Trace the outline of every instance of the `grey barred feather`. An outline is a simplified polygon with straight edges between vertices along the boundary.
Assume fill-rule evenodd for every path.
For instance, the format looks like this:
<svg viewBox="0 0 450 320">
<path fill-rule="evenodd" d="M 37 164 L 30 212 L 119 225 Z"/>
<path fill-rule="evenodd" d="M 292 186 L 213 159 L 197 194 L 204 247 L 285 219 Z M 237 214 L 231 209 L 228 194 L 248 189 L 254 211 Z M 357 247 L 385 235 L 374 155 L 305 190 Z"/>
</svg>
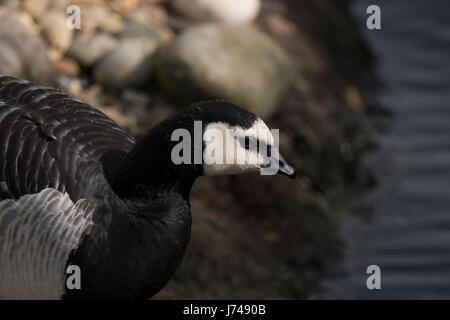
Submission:
<svg viewBox="0 0 450 320">
<path fill-rule="evenodd" d="M 77 247 L 82 236 L 92 224 L 93 207 L 88 205 L 88 200 L 79 200 L 74 204 L 67 194 L 63 194 L 55 189 L 48 188 L 43 190 L 38 194 L 26 195 L 17 200 L 8 199 L 0 202 L 0 298 L 4 295 L 9 299 L 60 299 L 65 292 L 65 265 L 71 251 Z"/>
</svg>

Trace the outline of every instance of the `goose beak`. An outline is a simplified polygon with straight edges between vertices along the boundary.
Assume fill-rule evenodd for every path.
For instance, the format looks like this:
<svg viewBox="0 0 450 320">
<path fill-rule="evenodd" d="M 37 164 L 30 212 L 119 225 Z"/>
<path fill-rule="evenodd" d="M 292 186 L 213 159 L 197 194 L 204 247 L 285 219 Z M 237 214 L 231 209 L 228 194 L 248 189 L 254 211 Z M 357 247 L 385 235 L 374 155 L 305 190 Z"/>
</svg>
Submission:
<svg viewBox="0 0 450 320">
<path fill-rule="evenodd" d="M 277 173 L 281 175 L 284 175 L 292 179 L 295 179 L 296 175 L 295 169 L 287 163 L 287 161 L 280 154 L 279 157 L 279 168 Z"/>
<path fill-rule="evenodd" d="M 271 155 L 267 159 L 266 164 L 261 166 L 261 170 L 267 174 L 271 175 L 276 174 L 284 175 L 292 179 L 296 178 L 296 172 L 294 168 L 288 164 L 284 158 L 279 152 L 277 148 L 272 148 Z M 275 166 L 276 163 L 278 163 L 278 166 Z"/>
</svg>

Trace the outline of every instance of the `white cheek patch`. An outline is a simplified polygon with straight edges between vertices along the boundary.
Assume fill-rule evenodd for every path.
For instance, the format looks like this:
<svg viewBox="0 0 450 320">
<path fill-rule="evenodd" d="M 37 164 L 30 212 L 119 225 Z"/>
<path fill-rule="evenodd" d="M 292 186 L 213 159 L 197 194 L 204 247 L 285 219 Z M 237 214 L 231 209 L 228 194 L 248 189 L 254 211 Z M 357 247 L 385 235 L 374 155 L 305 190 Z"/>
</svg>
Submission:
<svg viewBox="0 0 450 320">
<path fill-rule="evenodd" d="M 254 137 L 254 141 L 258 140 L 268 145 L 272 145 L 274 139 L 269 129 L 262 120 L 258 119 L 252 127 L 248 129 L 244 129 L 239 127 L 232 127 L 227 124 L 218 122 L 208 124 L 204 131 L 203 138 L 205 146 L 203 157 L 203 166 L 205 175 L 223 175 L 238 174 L 247 172 L 258 171 L 265 160 L 257 151 L 256 146 L 247 150 L 239 140 L 247 136 Z"/>
<path fill-rule="evenodd" d="M 245 152 L 242 151 L 240 146 L 234 136 L 233 130 L 231 130 L 229 126 L 223 123 L 216 123 L 210 124 L 205 128 L 203 139 L 205 147 L 203 154 L 203 159 L 204 175 L 225 175 L 242 173 L 249 169 L 248 162 Z"/>
<path fill-rule="evenodd" d="M 261 119 L 257 119 L 253 125 L 253 126 L 248 129 L 245 130 L 241 129 L 242 130 L 242 134 L 245 135 L 252 136 L 256 138 L 260 141 L 270 146 L 274 144 L 274 138 L 272 134 L 272 133 L 268 127 Z"/>
<path fill-rule="evenodd" d="M 204 164 L 210 165 L 217 164 L 222 164 L 226 163 L 226 156 L 228 139 L 226 130 L 228 129 L 224 125 L 220 124 L 221 125 L 207 127 L 203 136 L 203 140 L 205 144 L 205 149 L 203 153 L 204 157 L 203 158 Z"/>
</svg>

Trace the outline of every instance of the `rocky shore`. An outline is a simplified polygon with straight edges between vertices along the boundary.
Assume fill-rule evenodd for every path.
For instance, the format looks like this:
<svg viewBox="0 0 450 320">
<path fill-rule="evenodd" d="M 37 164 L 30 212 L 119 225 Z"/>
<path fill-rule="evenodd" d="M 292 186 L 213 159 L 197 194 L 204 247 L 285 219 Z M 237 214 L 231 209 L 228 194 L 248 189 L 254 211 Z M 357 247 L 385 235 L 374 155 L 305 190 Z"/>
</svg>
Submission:
<svg viewBox="0 0 450 320">
<path fill-rule="evenodd" d="M 373 102 L 373 88 L 377 85 L 371 69 L 372 58 L 347 11 L 347 1 L 255 0 L 114 0 L 108 1 L 86 0 L 73 1 L 26 0 L 22 1 L 3 1 L 0 7 L 0 73 L 59 87 L 95 106 L 137 136 L 178 109 L 195 101 L 207 99 L 226 99 L 252 110 L 266 120 L 270 127 L 280 129 L 280 148 L 302 175 L 293 182 L 277 177 L 246 176 L 240 177 L 201 178 L 195 185 L 192 196 L 193 228 L 191 244 L 181 268 L 171 282 L 156 298 L 253 298 L 303 298 L 317 287 L 318 281 L 339 256 L 340 248 L 336 233 L 344 216 L 338 209 L 350 194 L 372 183 L 369 172 L 361 164 L 361 158 L 372 146 L 370 139 L 372 129 L 368 115 L 379 113 Z M 77 4 L 81 13 L 80 30 L 67 29 L 67 6 Z"/>
</svg>

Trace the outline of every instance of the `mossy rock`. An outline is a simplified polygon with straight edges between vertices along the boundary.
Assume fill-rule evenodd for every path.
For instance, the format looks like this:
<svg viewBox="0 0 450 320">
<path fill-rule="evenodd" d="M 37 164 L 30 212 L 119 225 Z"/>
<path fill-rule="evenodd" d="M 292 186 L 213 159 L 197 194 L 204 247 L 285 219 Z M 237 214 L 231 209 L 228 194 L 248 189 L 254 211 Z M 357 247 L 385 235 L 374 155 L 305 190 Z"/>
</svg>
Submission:
<svg viewBox="0 0 450 320">
<path fill-rule="evenodd" d="M 202 99 L 224 99 L 247 108 L 261 115 L 268 115 L 273 111 L 279 99 L 291 80 L 291 63 L 289 58 L 282 48 L 266 35 L 257 30 L 247 27 L 232 27 L 223 25 L 205 24 L 187 29 L 164 50 L 160 53 L 155 63 L 158 81 L 167 94 L 179 104 L 184 105 Z"/>
</svg>

